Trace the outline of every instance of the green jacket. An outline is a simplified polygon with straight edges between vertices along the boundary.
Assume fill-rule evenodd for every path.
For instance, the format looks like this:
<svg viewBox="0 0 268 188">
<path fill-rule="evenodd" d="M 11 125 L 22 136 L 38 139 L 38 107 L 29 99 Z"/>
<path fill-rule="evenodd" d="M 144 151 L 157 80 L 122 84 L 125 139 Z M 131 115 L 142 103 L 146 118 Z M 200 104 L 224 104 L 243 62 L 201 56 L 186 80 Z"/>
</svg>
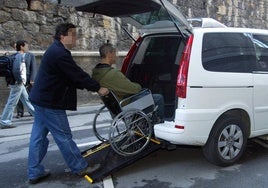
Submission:
<svg viewBox="0 0 268 188">
<path fill-rule="evenodd" d="M 140 85 L 138 83 L 132 82 L 120 71 L 117 69 L 115 69 L 110 66 L 106 64 L 100 64 L 100 63 L 96 65 L 96 66 L 92 71 L 92 78 L 99 82 L 99 84 L 103 87 L 105 87 L 114 92 L 114 93 L 118 98 L 120 100 L 131 95 L 138 93 L 142 89 Z"/>
</svg>

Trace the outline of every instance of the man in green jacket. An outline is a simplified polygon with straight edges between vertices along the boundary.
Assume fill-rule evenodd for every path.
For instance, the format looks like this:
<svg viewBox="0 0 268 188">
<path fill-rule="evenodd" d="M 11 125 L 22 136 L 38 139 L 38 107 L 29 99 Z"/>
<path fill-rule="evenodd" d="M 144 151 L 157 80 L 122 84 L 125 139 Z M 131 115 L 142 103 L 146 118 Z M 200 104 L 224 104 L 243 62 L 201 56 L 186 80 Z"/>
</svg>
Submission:
<svg viewBox="0 0 268 188">
<path fill-rule="evenodd" d="M 142 89 L 140 85 L 138 83 L 132 82 L 119 70 L 112 67 L 112 65 L 116 63 L 117 58 L 116 54 L 116 50 L 111 44 L 107 43 L 107 44 L 102 45 L 99 50 L 101 61 L 92 71 L 92 77 L 99 82 L 102 87 L 105 87 L 113 91 L 114 93 L 117 97 L 119 101 L 123 99 L 124 98 L 137 93 Z"/>
<path fill-rule="evenodd" d="M 134 94 L 135 94 L 139 93 L 142 89 L 141 85 L 137 83 L 131 81 L 119 70 L 112 67 L 113 64 L 115 64 L 117 59 L 116 50 L 110 43 L 106 43 L 99 48 L 100 58 L 101 56 L 101 62 L 98 64 L 96 66 L 92 71 L 92 78 L 99 82 L 99 84 L 103 87 L 107 88 L 112 91 L 116 96 L 119 101 Z M 157 115 L 159 118 L 158 122 L 162 122 L 164 118 L 164 103 L 163 96 L 160 94 L 153 94 L 153 98 L 155 103 L 158 107 L 157 111 Z"/>
</svg>

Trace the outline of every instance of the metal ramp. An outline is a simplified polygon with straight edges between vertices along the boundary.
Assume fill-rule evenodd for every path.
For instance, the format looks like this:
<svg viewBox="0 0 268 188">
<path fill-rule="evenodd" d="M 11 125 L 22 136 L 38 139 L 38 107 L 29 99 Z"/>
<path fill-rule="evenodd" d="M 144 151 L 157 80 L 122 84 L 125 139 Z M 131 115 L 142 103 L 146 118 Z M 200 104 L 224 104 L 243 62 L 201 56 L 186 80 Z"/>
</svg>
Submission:
<svg viewBox="0 0 268 188">
<path fill-rule="evenodd" d="M 86 175 L 85 178 L 91 183 L 93 183 L 101 180 L 107 176 L 112 174 L 112 173 L 117 171 L 122 168 L 123 168 L 152 153 L 160 149 L 161 148 L 161 144 L 158 140 L 152 139 L 150 139 L 150 142 L 146 148 L 141 152 L 135 155 L 131 156 L 123 156 L 116 153 L 112 148 L 108 142 L 106 142 L 102 143 L 82 152 L 83 157 L 87 159 L 90 163 L 97 163 L 101 164 L 101 168 L 94 172 L 94 173 Z"/>
</svg>

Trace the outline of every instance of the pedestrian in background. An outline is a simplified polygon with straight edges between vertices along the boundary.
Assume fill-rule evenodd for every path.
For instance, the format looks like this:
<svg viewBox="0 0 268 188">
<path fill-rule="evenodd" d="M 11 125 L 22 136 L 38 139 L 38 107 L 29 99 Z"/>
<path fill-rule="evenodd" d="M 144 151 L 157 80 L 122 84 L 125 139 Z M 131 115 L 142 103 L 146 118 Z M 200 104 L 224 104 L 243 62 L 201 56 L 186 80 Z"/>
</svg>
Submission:
<svg viewBox="0 0 268 188">
<path fill-rule="evenodd" d="M 70 23 L 64 23 L 57 26 L 55 32 L 54 41 L 52 44 L 46 51 L 42 58 L 39 70 L 36 77 L 35 82 L 30 94 L 30 100 L 33 104 L 36 110 L 31 135 L 29 147 L 28 166 L 28 178 L 30 184 L 35 184 L 39 182 L 50 175 L 50 172 L 46 170 L 41 163 L 47 152 L 49 141 L 47 137 L 48 133 L 50 132 L 59 148 L 65 161 L 72 172 L 78 175 L 84 175 L 92 172 L 100 167 L 100 164 L 89 165 L 86 159 L 83 158 L 79 149 L 73 140 L 71 131 L 65 110 L 76 110 L 77 104 L 77 93 L 76 89 L 88 89 L 86 90 L 97 92 L 101 95 L 105 95 L 109 92 L 107 88 L 100 87 L 99 83 L 92 78 L 76 64 L 69 50 L 76 45 L 76 26 Z"/>
<path fill-rule="evenodd" d="M 26 67 L 27 81 L 25 86 L 28 93 L 29 94 L 34 83 L 34 81 L 37 71 L 37 66 L 36 59 L 33 53 L 29 52 L 29 48 L 28 47 L 28 51 L 25 52 L 25 61 Z M 24 108 L 23 104 L 21 100 L 20 99 L 17 105 L 17 116 L 15 117 L 19 118 L 24 116 Z M 32 115 L 34 115 L 30 113 L 31 112 L 28 112 Z"/>
<path fill-rule="evenodd" d="M 28 94 L 26 90 L 25 86 L 27 79 L 27 75 L 26 70 L 27 72 L 25 61 L 25 53 L 28 49 L 28 45 L 25 40 L 20 40 L 16 42 L 16 48 L 17 52 L 15 55 L 15 59 L 13 63 L 13 67 L 12 70 L 14 78 L 10 79 L 7 80 L 10 91 L 8 99 L 2 114 L 0 124 L 2 129 L 12 128 L 16 127 L 12 124 L 13 112 L 15 107 L 20 99 L 21 99 L 22 103 L 27 107 L 28 111 L 32 114 L 34 114 L 34 109 L 30 102 L 28 98 Z"/>
</svg>

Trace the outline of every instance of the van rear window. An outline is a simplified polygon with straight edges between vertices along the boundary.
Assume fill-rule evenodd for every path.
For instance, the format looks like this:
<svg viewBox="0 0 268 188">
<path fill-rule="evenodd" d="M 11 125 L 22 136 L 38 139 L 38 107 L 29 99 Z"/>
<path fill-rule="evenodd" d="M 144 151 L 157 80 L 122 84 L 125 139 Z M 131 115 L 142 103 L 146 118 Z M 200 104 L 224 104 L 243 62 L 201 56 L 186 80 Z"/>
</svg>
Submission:
<svg viewBox="0 0 268 188">
<path fill-rule="evenodd" d="M 256 55 L 254 46 L 251 39 L 251 35 L 246 33 L 206 33 L 203 38 L 202 59 L 202 63 L 204 68 L 209 71 L 224 72 L 237 72 L 246 73 L 251 72 L 256 69 Z"/>
</svg>

